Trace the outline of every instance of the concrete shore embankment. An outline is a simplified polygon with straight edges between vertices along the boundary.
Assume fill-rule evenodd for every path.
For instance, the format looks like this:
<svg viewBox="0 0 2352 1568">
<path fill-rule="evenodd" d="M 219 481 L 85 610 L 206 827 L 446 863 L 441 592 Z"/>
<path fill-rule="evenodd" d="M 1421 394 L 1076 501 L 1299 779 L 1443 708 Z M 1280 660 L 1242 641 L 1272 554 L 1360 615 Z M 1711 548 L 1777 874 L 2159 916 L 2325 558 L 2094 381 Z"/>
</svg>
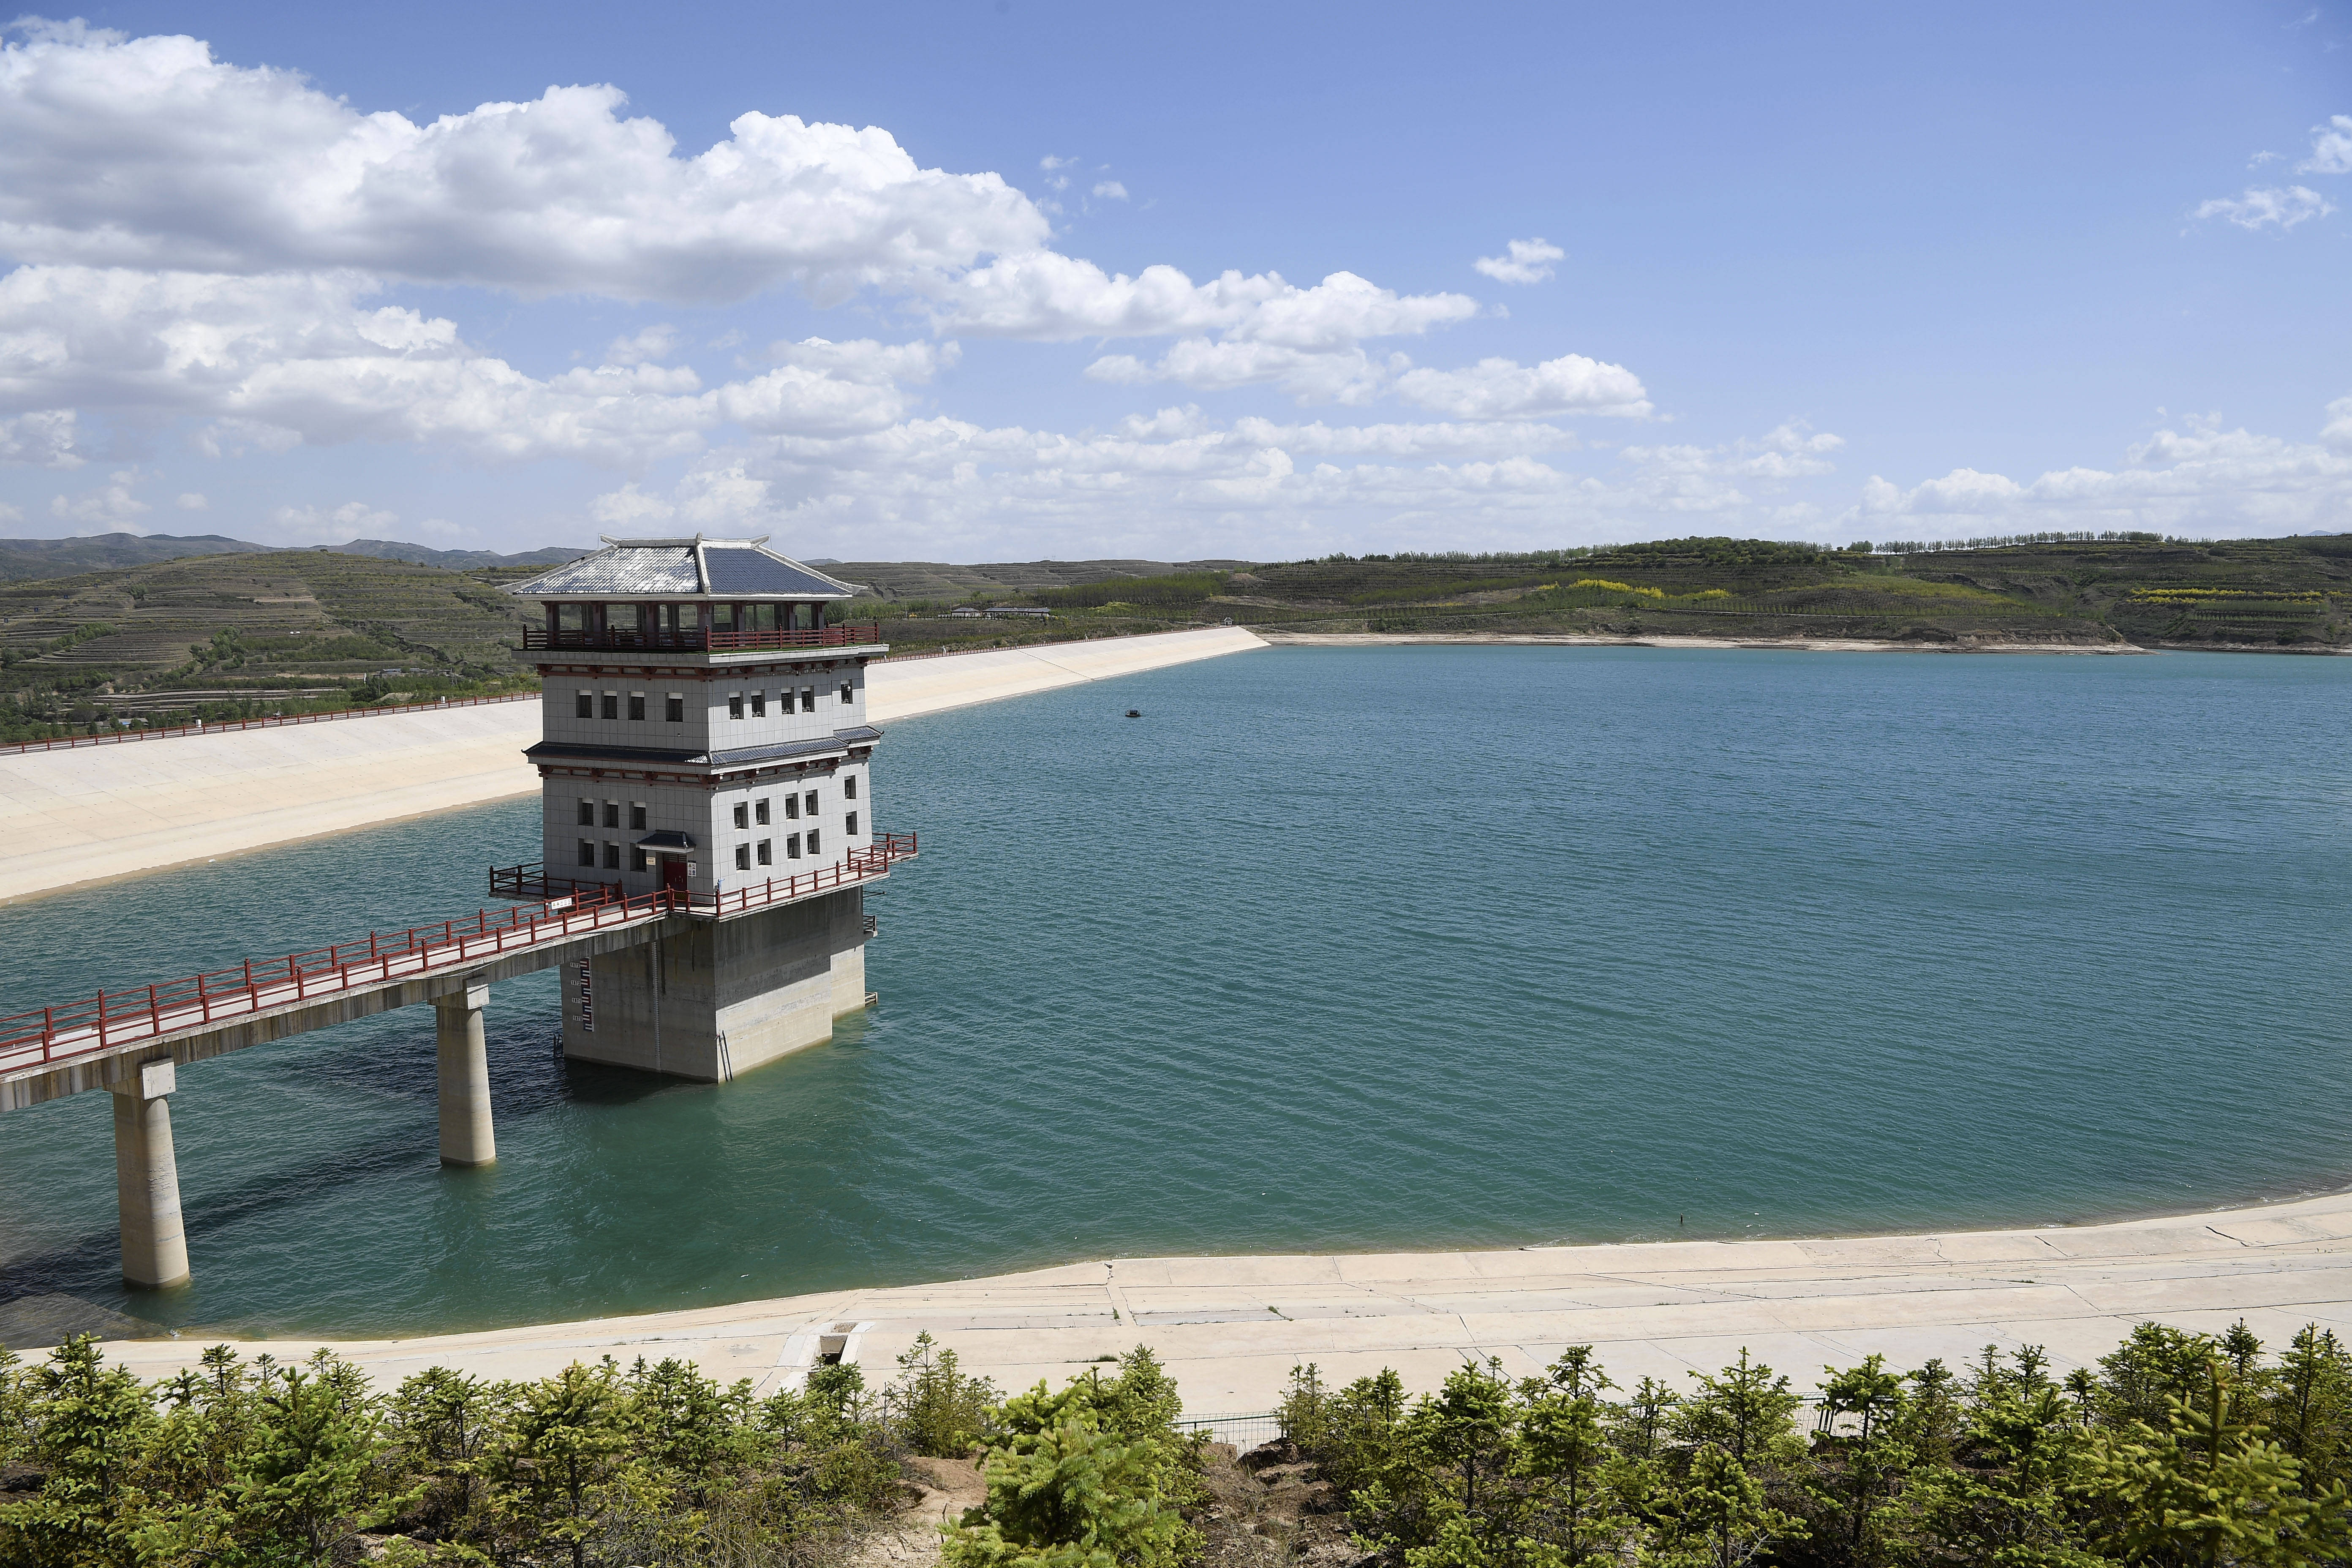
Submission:
<svg viewBox="0 0 2352 1568">
<path fill-rule="evenodd" d="M 520 754 L 541 737 L 541 706 L 525 700 L 0 757 L 0 837 L 13 847 L 0 872 L 0 902 L 539 792 L 539 774 Z M 869 672 L 868 713 L 879 723 L 1261 647 L 1265 644 L 1242 628 L 1222 628 L 982 651 L 876 664 Z"/>
<path fill-rule="evenodd" d="M 1413 1391 L 1433 1389 L 1467 1354 L 1498 1356 L 1512 1375 L 1536 1375 L 1568 1344 L 1590 1343 L 1621 1384 L 1648 1373 L 1685 1388 L 1687 1371 L 1715 1371 L 1746 1349 L 1808 1387 L 1824 1364 L 1849 1365 L 1875 1352 L 1905 1369 L 1934 1357 L 1961 1366 L 1985 1344 L 2046 1346 L 2055 1373 L 2095 1361 L 2143 1320 L 2218 1333 L 2241 1318 L 2274 1346 L 2307 1321 L 2352 1334 L 2352 1194 L 2225 1212 L 2049 1229 L 1831 1239 L 1635 1244 L 1422 1254 L 1121 1258 L 938 1285 L 842 1291 L 663 1313 L 396 1341 L 276 1340 L 265 1346 L 289 1364 L 327 1342 L 387 1384 L 436 1363 L 491 1377 L 538 1377 L 601 1356 L 690 1359 L 722 1383 L 747 1376 L 766 1392 L 797 1378 L 826 1350 L 863 1363 L 875 1380 L 926 1330 L 1007 1391 L 1045 1379 L 1057 1385 L 1101 1358 L 1146 1342 L 1170 1368 L 1192 1414 L 1266 1411 L 1295 1364 L 1314 1361 L 1333 1386 L 1392 1365 Z M 119 1341 L 107 1348 L 144 1377 L 164 1376 L 193 1362 L 208 1336 L 194 1329 L 179 1340 Z"/>
<path fill-rule="evenodd" d="M 2025 642 L 1958 638 L 1949 641 L 1872 640 L 1845 638 L 1743 638 L 1663 633 L 1641 637 L 1596 634 L 1467 632 L 1388 633 L 1384 632 L 1297 633 L 1269 626 L 1259 629 L 1269 645 L 1280 647 L 1451 646 L 1593 647 L 1800 652 L 1868 652 L 2129 656 L 2150 654 L 2160 650 L 2126 642 L 2104 643 Z"/>
</svg>

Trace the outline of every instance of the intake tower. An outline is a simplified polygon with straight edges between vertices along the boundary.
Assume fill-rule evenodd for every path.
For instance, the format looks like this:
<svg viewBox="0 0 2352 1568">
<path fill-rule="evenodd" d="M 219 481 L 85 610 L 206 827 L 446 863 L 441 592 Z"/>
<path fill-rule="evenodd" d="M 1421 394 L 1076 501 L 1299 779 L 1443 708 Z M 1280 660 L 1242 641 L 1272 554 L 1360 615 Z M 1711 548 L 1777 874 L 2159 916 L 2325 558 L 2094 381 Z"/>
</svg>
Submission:
<svg viewBox="0 0 2352 1568">
<path fill-rule="evenodd" d="M 525 634 L 542 682 L 543 739 L 526 752 L 543 777 L 543 860 L 539 868 L 519 868 L 499 892 L 539 899 L 593 889 L 634 896 L 662 891 L 698 920 L 637 948 L 584 958 L 564 975 L 563 1050 L 571 1057 L 715 1082 L 831 1037 L 835 1019 L 866 1005 L 864 944 L 877 929 L 864 910 L 864 887 L 914 845 L 874 834 L 870 759 L 882 732 L 866 721 L 866 666 L 887 651 L 876 626 L 839 621 L 853 587 L 751 541 L 696 537 L 605 541 L 605 548 L 509 588 L 543 606 L 543 622 Z"/>
</svg>

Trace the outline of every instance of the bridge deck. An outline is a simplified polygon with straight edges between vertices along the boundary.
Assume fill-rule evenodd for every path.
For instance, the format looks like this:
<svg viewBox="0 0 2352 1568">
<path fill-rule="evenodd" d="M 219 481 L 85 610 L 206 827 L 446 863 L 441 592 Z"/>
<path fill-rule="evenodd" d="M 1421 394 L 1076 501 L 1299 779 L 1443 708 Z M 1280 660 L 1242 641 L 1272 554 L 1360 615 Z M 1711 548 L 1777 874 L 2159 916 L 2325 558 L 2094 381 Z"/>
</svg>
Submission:
<svg viewBox="0 0 2352 1568">
<path fill-rule="evenodd" d="M 718 896 L 665 890 L 628 897 L 616 887 L 585 884 L 548 885 L 528 867 L 492 871 L 493 893 L 540 893 L 535 901 L 434 924 L 378 932 L 331 946 L 133 987 L 0 1018 L 0 1111 L 104 1086 L 141 1059 L 194 1060 L 453 992 L 477 973 L 494 980 L 553 966 L 576 952 L 605 952 L 647 941 L 677 921 L 726 917 L 814 898 L 884 878 L 894 862 L 916 854 L 914 835 L 887 836 L 819 872 L 747 885 Z"/>
</svg>

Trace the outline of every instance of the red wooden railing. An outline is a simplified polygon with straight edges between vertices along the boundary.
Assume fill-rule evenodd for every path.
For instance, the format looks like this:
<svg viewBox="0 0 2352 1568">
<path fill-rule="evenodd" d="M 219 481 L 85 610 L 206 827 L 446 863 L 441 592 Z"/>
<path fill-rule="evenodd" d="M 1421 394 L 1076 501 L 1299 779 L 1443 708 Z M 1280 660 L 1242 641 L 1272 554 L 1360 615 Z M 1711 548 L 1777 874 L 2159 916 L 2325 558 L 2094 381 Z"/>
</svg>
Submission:
<svg viewBox="0 0 2352 1568">
<path fill-rule="evenodd" d="M 894 862 L 916 857 L 917 835 L 877 835 L 870 847 L 851 850 L 843 862 L 804 874 L 713 894 L 666 889 L 628 897 L 619 885 L 545 879 L 537 864 L 491 869 L 492 890 L 530 889 L 533 904 L 401 930 L 195 975 L 99 994 L 80 1001 L 0 1017 L 0 1071 L 47 1065 L 295 1003 L 459 967 L 546 942 L 684 911 L 705 915 L 730 914 L 803 899 L 884 876 Z"/>
<path fill-rule="evenodd" d="M 541 694 L 536 690 L 525 693 L 361 708 L 235 721 L 224 721 L 161 727 L 136 728 L 89 736 L 73 736 L 0 743 L 0 755 L 112 744 L 197 734 L 215 734 L 424 710 L 445 710 L 479 705 L 539 700 Z"/>
<path fill-rule="evenodd" d="M 536 626 L 524 627 L 524 650 L 602 649 L 638 649 L 695 651 L 719 651 L 858 646 L 880 642 L 879 623 L 861 623 L 805 629 L 704 630 L 694 628 L 667 631 L 558 629 Z"/>
<path fill-rule="evenodd" d="M 0 1017 L 0 1071 L 47 1064 L 293 1003 L 458 967 L 545 942 L 667 915 L 676 901 L 664 892 L 626 899 L 617 888 L 593 887 L 578 895 L 390 932 L 372 932 L 363 939 L 177 979 L 109 992 L 69 1004 Z"/>
<path fill-rule="evenodd" d="M 868 847 L 850 849 L 843 861 L 798 875 L 728 887 L 723 877 L 721 892 L 669 892 L 677 906 L 697 915 L 730 915 L 772 905 L 796 901 L 884 876 L 895 862 L 917 858 L 917 834 L 877 834 Z M 547 875 L 543 863 L 532 862 L 490 870 L 489 889 L 493 897 L 541 900 L 565 896 L 575 891 L 618 892 L 618 886 L 574 881 Z"/>
<path fill-rule="evenodd" d="M 772 905 L 792 902 L 866 881 L 886 874 L 895 861 L 916 858 L 918 836 L 911 834 L 876 835 L 870 847 L 850 850 L 842 862 L 799 875 L 729 887 L 722 879 L 720 892 L 688 894 L 688 908 L 695 914 L 730 915 Z"/>
</svg>

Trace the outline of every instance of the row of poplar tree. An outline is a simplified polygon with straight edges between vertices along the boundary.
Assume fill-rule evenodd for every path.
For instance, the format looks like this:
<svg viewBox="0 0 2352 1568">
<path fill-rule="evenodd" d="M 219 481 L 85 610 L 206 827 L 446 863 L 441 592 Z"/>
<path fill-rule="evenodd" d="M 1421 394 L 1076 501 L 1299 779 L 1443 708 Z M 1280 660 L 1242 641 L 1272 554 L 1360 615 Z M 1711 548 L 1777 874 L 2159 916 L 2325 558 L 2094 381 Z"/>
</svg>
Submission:
<svg viewBox="0 0 2352 1568">
<path fill-rule="evenodd" d="M 924 1334 L 877 1391 L 855 1366 L 817 1367 L 803 1388 L 757 1398 L 749 1382 L 722 1388 L 685 1363 L 577 1365 L 539 1383 L 492 1383 L 435 1368 L 378 1395 L 357 1368 L 322 1353 L 298 1366 L 209 1349 L 195 1370 L 148 1385 L 78 1339 L 30 1366 L 0 1351 L 0 1564 L 43 1568 L 383 1563 L 636 1568 L 840 1563 L 914 1494 L 902 1477 L 907 1456 L 981 1457 L 986 1500 L 944 1532 L 947 1568 L 1181 1568 L 1202 1555 L 1204 1437 L 1181 1432 L 1179 1391 L 1145 1347 L 1053 1391 L 1045 1384 L 1004 1400 Z M 1571 1347 L 1540 1377 L 1512 1379 L 1496 1362 L 1465 1363 L 1436 1393 L 1411 1399 L 1391 1370 L 1333 1391 L 1312 1365 L 1296 1369 L 1279 1412 L 1286 1443 L 1328 1481 L 1368 1568 L 2284 1568 L 2352 1561 L 2352 1359 L 2331 1333 L 2309 1326 L 2273 1355 L 2242 1323 L 2218 1339 L 2146 1323 L 2096 1365 L 2054 1379 L 2038 1349 L 1895 1373 L 1878 1357 L 1828 1374 L 1809 1393 L 1748 1356 L 1681 1389 L 1647 1377 L 1620 1389 L 1584 1347 Z"/>
</svg>

